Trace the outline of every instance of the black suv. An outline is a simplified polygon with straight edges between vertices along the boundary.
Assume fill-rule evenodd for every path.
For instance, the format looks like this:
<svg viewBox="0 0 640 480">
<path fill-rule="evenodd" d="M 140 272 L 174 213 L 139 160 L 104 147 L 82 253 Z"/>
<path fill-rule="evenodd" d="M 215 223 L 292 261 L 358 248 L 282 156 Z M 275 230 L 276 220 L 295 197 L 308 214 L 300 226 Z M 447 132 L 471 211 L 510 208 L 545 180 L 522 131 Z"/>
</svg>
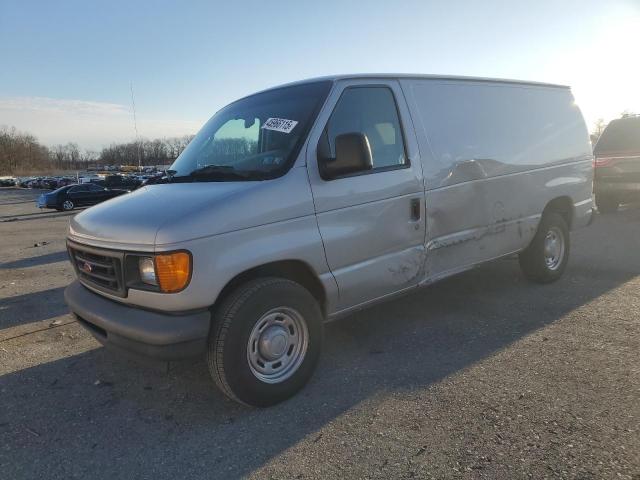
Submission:
<svg viewBox="0 0 640 480">
<path fill-rule="evenodd" d="M 615 212 L 621 203 L 640 198 L 640 116 L 630 116 L 611 121 L 601 135 L 594 148 L 595 166 L 594 189 L 598 210 L 603 213 Z"/>
</svg>

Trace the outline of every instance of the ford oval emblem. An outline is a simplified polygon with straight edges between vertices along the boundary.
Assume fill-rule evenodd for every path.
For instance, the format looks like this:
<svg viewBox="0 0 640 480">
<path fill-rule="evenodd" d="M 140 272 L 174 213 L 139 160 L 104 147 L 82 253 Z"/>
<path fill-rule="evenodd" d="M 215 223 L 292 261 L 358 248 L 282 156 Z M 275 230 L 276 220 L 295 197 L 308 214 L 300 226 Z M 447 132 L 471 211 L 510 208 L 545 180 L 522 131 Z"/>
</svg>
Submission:
<svg viewBox="0 0 640 480">
<path fill-rule="evenodd" d="M 80 268 L 85 272 L 87 273 L 91 273 L 92 271 L 92 266 L 87 262 L 83 262 L 83 263 Z"/>
</svg>

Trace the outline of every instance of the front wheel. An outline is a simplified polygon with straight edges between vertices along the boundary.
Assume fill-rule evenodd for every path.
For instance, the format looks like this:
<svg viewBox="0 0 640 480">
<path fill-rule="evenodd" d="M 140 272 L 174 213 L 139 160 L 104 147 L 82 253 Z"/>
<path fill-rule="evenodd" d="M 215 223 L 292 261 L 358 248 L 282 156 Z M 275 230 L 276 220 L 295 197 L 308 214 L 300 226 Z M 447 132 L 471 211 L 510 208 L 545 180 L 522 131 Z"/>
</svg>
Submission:
<svg viewBox="0 0 640 480">
<path fill-rule="evenodd" d="M 209 340 L 207 359 L 210 373 L 219 388 L 232 399 L 248 405 L 263 407 L 276 404 L 292 396 L 306 384 L 315 369 L 321 349 L 323 333 L 322 314 L 316 300 L 304 287 L 290 280 L 275 277 L 257 279 L 242 285 L 223 301 L 214 313 L 212 330 Z"/>
<path fill-rule="evenodd" d="M 62 207 L 64 211 L 68 211 L 73 210 L 75 206 L 73 201 L 69 200 L 65 200 L 62 205 Z"/>
<path fill-rule="evenodd" d="M 569 258 L 570 246 L 570 241 L 568 225 L 563 217 L 557 213 L 545 213 L 541 220 L 536 233 L 531 243 L 519 256 L 520 266 L 527 278 L 538 283 L 549 283 L 555 281 L 561 277 L 566 267 Z"/>
</svg>

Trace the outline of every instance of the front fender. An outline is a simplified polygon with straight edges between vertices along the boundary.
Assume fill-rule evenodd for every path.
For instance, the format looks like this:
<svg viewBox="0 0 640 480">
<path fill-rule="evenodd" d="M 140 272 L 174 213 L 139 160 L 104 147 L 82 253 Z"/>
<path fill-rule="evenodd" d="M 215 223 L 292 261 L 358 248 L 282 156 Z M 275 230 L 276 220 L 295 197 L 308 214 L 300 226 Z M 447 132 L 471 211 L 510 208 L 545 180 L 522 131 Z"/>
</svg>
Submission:
<svg viewBox="0 0 640 480">
<path fill-rule="evenodd" d="M 181 249 L 188 249 L 193 254 L 193 272 L 190 284 L 183 291 L 173 294 L 166 294 L 137 290 L 130 290 L 126 301 L 144 307 L 169 311 L 183 311 L 211 306 L 227 283 L 240 274 L 250 269 L 274 262 L 288 260 L 299 260 L 309 265 L 323 285 L 327 296 L 327 312 L 331 313 L 337 304 L 338 296 L 337 286 L 327 264 L 315 216 L 314 214 L 289 220 L 264 225 L 172 245 L 162 245 L 162 251 Z"/>
</svg>

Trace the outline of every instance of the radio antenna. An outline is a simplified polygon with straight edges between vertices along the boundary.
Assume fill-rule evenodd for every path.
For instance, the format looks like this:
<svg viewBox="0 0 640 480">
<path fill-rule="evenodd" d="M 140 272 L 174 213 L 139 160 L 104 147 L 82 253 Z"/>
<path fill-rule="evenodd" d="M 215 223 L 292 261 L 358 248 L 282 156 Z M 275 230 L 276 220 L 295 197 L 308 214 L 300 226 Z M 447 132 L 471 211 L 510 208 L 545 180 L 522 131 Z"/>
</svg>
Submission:
<svg viewBox="0 0 640 480">
<path fill-rule="evenodd" d="M 130 83 L 131 98 L 133 115 L 134 123 L 135 136 L 136 140 L 137 151 L 138 167 L 139 171 L 142 171 L 141 160 L 140 143 L 138 131 L 137 126 L 136 112 L 135 105 L 133 85 L 132 80 Z"/>
</svg>

